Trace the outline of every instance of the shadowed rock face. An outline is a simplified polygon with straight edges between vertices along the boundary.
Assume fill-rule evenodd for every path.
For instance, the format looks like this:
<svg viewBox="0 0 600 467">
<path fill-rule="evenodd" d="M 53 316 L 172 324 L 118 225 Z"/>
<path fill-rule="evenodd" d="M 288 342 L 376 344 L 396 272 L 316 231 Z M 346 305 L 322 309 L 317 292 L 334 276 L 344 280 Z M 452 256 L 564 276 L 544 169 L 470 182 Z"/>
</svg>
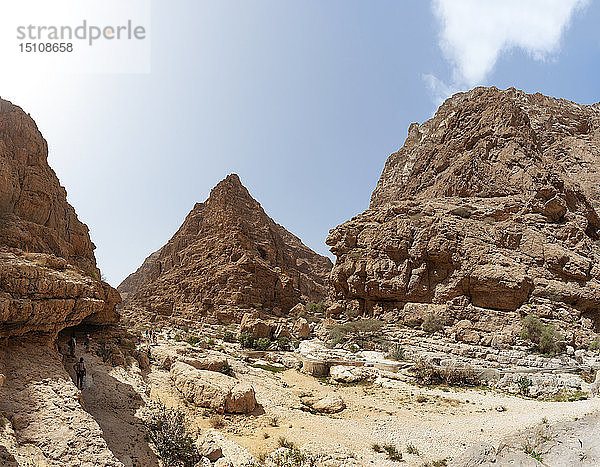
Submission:
<svg viewBox="0 0 600 467">
<path fill-rule="evenodd" d="M 283 314 L 300 301 L 323 299 L 327 293 L 327 279 L 332 266 L 330 260 L 313 252 L 296 237 L 268 217 L 258 202 L 251 197 L 237 175 L 233 174 L 222 181 L 213 189 L 207 201 L 195 205 L 180 228 L 167 244 L 147 258 L 139 269 L 124 280 L 118 288 L 125 298 L 123 306 L 128 309 L 136 309 L 155 314 L 191 319 L 196 319 L 202 316 L 216 317 L 222 320 L 240 320 L 243 310 L 254 309 Z"/>
<path fill-rule="evenodd" d="M 531 312 L 555 321 L 569 342 L 580 345 L 591 339 L 600 322 L 599 218 L 595 209 L 600 203 L 600 105 L 585 106 L 536 94 L 532 96 L 513 89 L 480 88 L 448 98 L 432 119 L 421 125 L 412 124 L 404 147 L 390 156 L 371 199 L 370 209 L 332 230 L 326 242 L 337 257 L 331 277 L 331 295 L 345 308 L 369 315 L 386 313 L 408 322 L 417 322 L 431 309 L 444 316 L 448 325 L 469 319 L 469 340 L 486 344 L 513 341 L 517 318 Z"/>
<path fill-rule="evenodd" d="M 7 101 L 0 99 L 0 337 L 7 337 L 31 332 L 54 335 L 63 328 L 77 324 L 84 320 L 98 324 L 109 324 L 119 319 L 114 309 L 120 298 L 116 290 L 100 280 L 100 272 L 96 265 L 93 251 L 95 247 L 90 239 L 87 226 L 79 221 L 73 207 L 67 202 L 66 192 L 47 162 L 48 149 L 47 144 L 33 121 L 23 110 Z"/>
</svg>

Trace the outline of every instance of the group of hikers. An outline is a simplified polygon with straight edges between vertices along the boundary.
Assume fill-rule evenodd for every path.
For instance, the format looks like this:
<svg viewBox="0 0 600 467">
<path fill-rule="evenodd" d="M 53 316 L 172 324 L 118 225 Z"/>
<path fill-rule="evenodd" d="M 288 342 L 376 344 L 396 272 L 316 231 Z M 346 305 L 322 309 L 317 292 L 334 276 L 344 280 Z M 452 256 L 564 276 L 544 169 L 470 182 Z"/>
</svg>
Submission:
<svg viewBox="0 0 600 467">
<path fill-rule="evenodd" d="M 144 332 L 143 339 L 144 339 L 143 343 L 152 344 L 158 344 L 158 333 L 157 331 L 152 329 L 150 330 L 146 329 Z M 142 344 L 142 336 L 138 335 L 137 343 L 138 345 Z"/>
<path fill-rule="evenodd" d="M 76 374 L 76 384 L 79 389 L 83 389 L 86 373 L 86 368 L 84 362 L 84 358 L 80 357 L 78 361 L 72 366 Z M 149 345 L 152 344 L 158 344 L 158 332 L 152 329 L 150 330 L 146 329 L 143 336 L 144 342 Z M 69 356 L 74 359 L 76 354 L 77 341 L 74 333 L 73 333 L 67 343 L 69 350 Z M 89 333 L 85 333 L 83 342 L 86 352 L 90 352 L 91 341 L 91 337 Z M 142 343 L 142 336 L 138 335 L 138 345 Z"/>
<path fill-rule="evenodd" d="M 76 374 L 76 384 L 79 389 L 83 389 L 86 372 L 86 368 L 84 362 L 84 358 L 80 357 L 79 361 L 74 364 L 73 368 Z M 74 332 L 67 343 L 69 349 L 69 353 L 70 357 L 75 357 L 75 352 L 77 344 L 76 338 Z M 91 343 L 91 336 L 87 332 L 84 338 L 84 345 L 86 352 L 89 352 Z"/>
</svg>

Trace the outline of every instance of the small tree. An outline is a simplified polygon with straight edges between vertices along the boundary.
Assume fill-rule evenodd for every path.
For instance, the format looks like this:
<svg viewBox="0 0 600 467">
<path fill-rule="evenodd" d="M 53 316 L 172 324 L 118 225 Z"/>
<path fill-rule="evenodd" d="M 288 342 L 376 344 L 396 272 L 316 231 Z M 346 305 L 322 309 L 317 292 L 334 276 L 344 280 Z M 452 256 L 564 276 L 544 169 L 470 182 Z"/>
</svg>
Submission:
<svg viewBox="0 0 600 467">
<path fill-rule="evenodd" d="M 184 413 L 178 409 L 172 408 L 167 408 L 163 403 L 152 403 L 150 416 L 144 422 L 148 438 L 155 446 L 164 465 L 177 467 L 182 466 L 192 465 L 199 460 L 199 455 L 194 444 L 194 439 L 186 430 L 187 423 Z"/>
<path fill-rule="evenodd" d="M 522 329 L 520 335 L 521 339 L 531 342 L 534 346 L 536 350 L 542 353 L 553 355 L 559 350 L 562 337 L 552 324 L 544 325 L 540 319 L 532 315 L 527 315 L 522 321 Z"/>
</svg>

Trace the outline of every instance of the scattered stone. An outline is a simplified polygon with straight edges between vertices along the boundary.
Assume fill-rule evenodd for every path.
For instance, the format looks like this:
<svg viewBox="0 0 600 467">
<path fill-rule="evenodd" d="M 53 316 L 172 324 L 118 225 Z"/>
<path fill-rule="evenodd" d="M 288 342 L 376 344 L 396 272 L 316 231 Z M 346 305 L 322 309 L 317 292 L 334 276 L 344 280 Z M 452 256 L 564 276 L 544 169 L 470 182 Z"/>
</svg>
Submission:
<svg viewBox="0 0 600 467">
<path fill-rule="evenodd" d="M 302 403 L 313 410 L 320 413 L 326 413 L 330 414 L 337 413 L 343 411 L 346 407 L 345 403 L 341 397 L 336 393 L 331 393 L 321 398 L 306 398 L 302 400 Z"/>
<path fill-rule="evenodd" d="M 310 335 L 310 327 L 308 321 L 304 318 L 300 318 L 294 323 L 293 332 L 294 336 L 300 339 L 307 339 Z"/>
</svg>

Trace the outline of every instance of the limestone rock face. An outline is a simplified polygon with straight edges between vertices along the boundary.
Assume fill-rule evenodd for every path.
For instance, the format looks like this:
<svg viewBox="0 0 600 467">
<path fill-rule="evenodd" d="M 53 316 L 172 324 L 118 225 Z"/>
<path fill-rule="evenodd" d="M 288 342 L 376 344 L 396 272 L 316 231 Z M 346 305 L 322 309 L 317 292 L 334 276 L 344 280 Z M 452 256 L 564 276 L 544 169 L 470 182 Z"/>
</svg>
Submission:
<svg viewBox="0 0 600 467">
<path fill-rule="evenodd" d="M 313 252 L 296 237 L 269 218 L 257 201 L 253 199 L 234 173 L 222 181 L 212 190 L 207 201 L 195 205 L 180 228 L 167 244 L 147 258 L 140 268 L 123 281 L 118 288 L 125 298 L 124 309 L 145 311 L 157 316 L 185 317 L 191 319 L 207 316 L 220 319 L 237 313 L 233 320 L 240 321 L 244 311 L 259 310 L 275 314 L 287 312 L 300 301 L 321 300 L 327 295 L 327 279 L 332 266 L 330 260 Z"/>
<path fill-rule="evenodd" d="M 7 101 L 0 99 L 0 336 L 10 336 L 33 332 L 44 334 L 56 334 L 60 329 L 77 324 L 84 320 L 96 324 L 108 324 L 119 320 L 114 307 L 120 300 L 119 294 L 100 278 L 93 251 L 95 247 L 91 241 L 87 226 L 79 221 L 73 207 L 67 202 L 66 192 L 47 162 L 48 146 L 32 119 L 23 110 Z"/>
<path fill-rule="evenodd" d="M 337 257 L 331 276 L 331 293 L 335 310 L 348 309 L 367 315 L 390 313 L 407 322 L 422 322 L 422 315 L 434 310 L 450 325 L 469 319 L 475 332 L 456 332 L 487 346 L 493 343 L 496 335 L 529 312 L 555 322 L 569 343 L 584 345 L 600 327 L 599 218 L 595 208 L 600 206 L 600 105 L 586 106 L 538 95 L 529 95 L 514 89 L 479 88 L 448 98 L 429 122 L 411 125 L 404 147 L 390 156 L 371 199 L 370 209 L 332 230 L 326 242 Z"/>
</svg>

